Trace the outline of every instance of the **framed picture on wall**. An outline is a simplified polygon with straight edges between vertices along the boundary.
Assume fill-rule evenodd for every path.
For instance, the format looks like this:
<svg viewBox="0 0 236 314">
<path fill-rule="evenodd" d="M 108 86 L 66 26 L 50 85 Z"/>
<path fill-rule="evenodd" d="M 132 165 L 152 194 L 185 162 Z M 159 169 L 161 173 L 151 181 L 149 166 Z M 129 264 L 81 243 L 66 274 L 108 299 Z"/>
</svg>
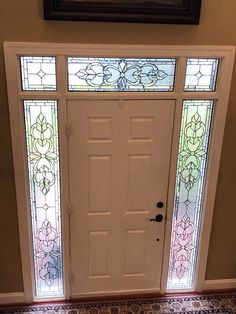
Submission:
<svg viewBox="0 0 236 314">
<path fill-rule="evenodd" d="M 92 21 L 128 22 L 149 23 L 183 24 L 199 24 L 200 11 L 201 7 L 201 0 L 44 0 L 44 18 L 47 20 L 69 20 Z"/>
</svg>

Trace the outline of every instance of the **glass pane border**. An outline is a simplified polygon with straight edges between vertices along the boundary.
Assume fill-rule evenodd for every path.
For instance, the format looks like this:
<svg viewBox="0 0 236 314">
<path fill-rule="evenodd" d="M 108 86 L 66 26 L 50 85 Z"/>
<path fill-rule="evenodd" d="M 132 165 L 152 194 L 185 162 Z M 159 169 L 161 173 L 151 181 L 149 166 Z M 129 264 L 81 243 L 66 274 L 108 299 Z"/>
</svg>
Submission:
<svg viewBox="0 0 236 314">
<path fill-rule="evenodd" d="M 184 92 L 201 92 L 199 93 L 208 92 L 215 92 L 217 87 L 219 70 L 221 59 L 219 58 L 196 58 L 188 57 L 186 60 L 186 70 L 185 77 Z M 207 81 L 207 76 L 209 80 L 208 83 L 208 87 L 203 85 L 198 84 L 201 80 L 205 78 Z M 190 84 L 191 80 L 194 79 L 195 76 L 195 82 L 196 80 L 197 84 Z M 205 63 L 206 68 L 204 70 L 204 61 L 206 64 Z M 210 70 L 210 74 L 207 72 Z M 191 72 L 191 68 L 192 66 L 192 70 Z M 193 64 L 190 63 L 193 62 Z M 208 68 L 210 68 L 211 65 L 211 69 Z"/>
<path fill-rule="evenodd" d="M 49 92 L 49 93 L 58 91 L 58 75 L 57 71 L 58 65 L 58 55 L 19 55 L 20 78 L 20 84 L 22 92 L 39 92 L 43 94 L 43 92 Z M 194 93 L 216 92 L 218 85 L 218 78 L 220 70 L 221 58 L 217 57 L 213 58 L 204 57 L 198 58 L 189 56 L 185 56 L 185 73 L 184 86 L 182 86 L 182 92 L 187 93 L 196 92 Z M 36 59 L 54 59 L 55 69 L 55 86 L 49 87 L 45 86 L 45 88 L 41 85 L 37 87 L 25 88 L 24 80 L 26 76 L 27 69 L 24 69 L 23 63 L 25 59 L 29 58 Z M 189 60 L 203 61 L 206 60 L 214 61 L 215 59 L 214 71 L 212 71 L 213 75 L 211 85 L 215 88 L 203 90 L 205 89 L 190 88 L 186 88 L 186 84 L 188 64 Z M 176 93 L 176 81 L 178 80 L 176 77 L 178 72 L 179 62 L 180 57 L 176 57 L 160 58 L 122 58 L 108 58 L 109 59 L 118 61 L 118 59 L 123 60 L 142 60 L 144 63 L 144 60 L 156 61 L 161 60 L 165 60 L 174 61 L 174 67 L 172 84 L 172 88 L 168 89 L 163 89 L 158 90 L 158 85 L 157 89 L 148 87 L 146 90 L 144 88 L 116 90 L 115 92 L 145 92 L 154 93 L 152 92 L 163 93 Z M 77 93 L 100 92 L 98 93 L 114 92 L 114 90 L 110 89 L 83 89 L 70 89 L 69 80 L 69 69 L 68 71 L 69 63 L 68 59 L 99 60 L 103 60 L 107 58 L 95 58 L 88 57 L 88 58 L 76 56 L 64 56 L 67 66 L 66 84 L 67 84 L 66 90 L 70 93 Z M 87 76 L 91 76 L 91 72 L 95 72 L 90 69 L 88 73 L 84 73 L 83 77 Z M 124 73 L 124 68 L 120 71 Z M 39 79 L 43 79 L 45 75 L 44 75 Z M 90 87 L 94 86 L 92 83 Z"/>
<path fill-rule="evenodd" d="M 23 170 L 24 168 L 22 145 L 18 139 L 22 136 L 22 127 L 18 117 L 19 111 L 17 108 L 18 104 L 24 97 L 31 98 L 41 97 L 45 99 L 54 99 L 53 97 L 60 99 L 66 96 L 70 99 L 85 96 L 72 93 L 70 97 L 65 90 L 66 85 L 65 82 L 60 82 L 57 93 L 51 91 L 44 94 L 33 91 L 21 91 L 18 61 L 19 55 L 49 55 L 53 53 L 57 58 L 59 67 L 57 69 L 59 75 L 65 71 L 64 60 L 67 56 L 76 55 L 81 50 L 83 56 L 93 55 L 94 50 L 97 56 L 105 56 L 103 55 L 116 56 L 122 55 L 126 47 L 121 45 L 71 44 L 30 43 L 10 42 L 5 42 L 4 47 L 7 81 L 12 83 L 8 86 L 10 120 L 12 137 L 14 166 L 16 170 L 15 175 L 15 179 L 17 198 L 17 208 L 19 219 L 20 238 L 23 275 L 23 280 L 25 292 L 25 300 L 31 303 L 33 299 L 31 290 L 32 274 L 28 270 L 28 265 L 32 262 L 29 258 L 29 247 L 27 250 L 27 244 L 29 239 L 28 232 L 25 227 L 26 219 L 25 214 L 26 202 L 25 198 L 27 188 L 23 187 L 25 183 Z M 216 112 L 215 123 L 220 128 L 216 135 L 213 136 L 213 148 L 211 148 L 211 157 L 214 161 L 209 170 L 209 178 L 214 182 L 209 186 L 207 181 L 207 186 L 210 191 L 205 203 L 208 204 L 207 215 L 208 227 L 206 228 L 205 221 L 203 226 L 205 241 L 201 246 L 200 263 L 197 267 L 201 270 L 197 276 L 197 288 L 201 290 L 203 286 L 207 251 L 210 233 L 211 219 L 213 208 L 212 204 L 215 196 L 219 161 L 223 136 L 223 130 L 228 102 L 228 98 L 232 72 L 235 49 L 233 46 L 171 46 L 139 45 L 137 50 L 131 46 L 127 46 L 126 50 L 129 56 L 144 57 L 148 56 L 155 57 L 159 55 L 167 57 L 173 55 L 177 57 L 178 61 L 183 65 L 183 60 L 189 57 L 199 58 L 219 58 L 221 61 L 217 84 L 219 84 L 214 92 L 203 92 L 199 93 L 199 99 L 213 99 L 220 103 Z M 167 97 L 176 97 L 178 106 L 180 105 L 180 99 L 188 97 L 197 99 L 197 92 L 182 92 L 183 83 L 181 78 L 184 73 L 177 68 L 178 78 L 173 95 L 167 93 Z M 165 291 L 166 270 L 164 269 L 161 291 Z M 153 93 L 152 95 L 159 98 L 163 97 L 163 93 Z M 215 137 L 219 138 L 219 148 L 215 146 L 216 142 Z M 68 282 L 66 283 L 67 299 L 69 296 Z M 145 93 L 142 97 L 150 97 L 151 93 Z M 166 269 L 167 261 L 162 266 Z M 88 93 L 88 98 L 93 96 Z M 20 150 L 21 155 L 17 154 Z"/>
<path fill-rule="evenodd" d="M 19 63 L 21 80 L 20 81 L 21 91 L 41 92 L 57 92 L 57 56 L 49 55 L 19 55 Z"/>
<path fill-rule="evenodd" d="M 197 263 L 197 256 L 199 249 L 199 240 L 202 221 L 202 210 L 205 192 L 205 186 L 208 164 L 208 155 L 211 143 L 211 132 L 214 119 L 214 113 L 216 104 L 215 100 L 208 99 L 203 100 L 199 99 L 185 99 L 183 102 L 181 123 L 179 139 L 178 158 L 176 172 L 176 179 L 171 234 L 170 255 L 168 273 L 167 290 L 190 289 L 194 289 Z"/>
<path fill-rule="evenodd" d="M 177 57 L 163 58 L 128 58 L 122 57 L 118 58 L 106 57 L 89 57 L 69 56 L 67 59 L 67 88 L 68 92 L 133 92 L 173 92 L 175 88 Z M 169 67 L 169 73 L 165 72 L 164 67 Z M 158 82 L 162 82 L 166 80 L 166 85 L 158 84 Z"/>
<path fill-rule="evenodd" d="M 26 150 L 29 186 L 31 224 L 32 232 L 32 248 L 34 272 L 34 294 L 36 300 L 58 297 L 64 297 L 64 251 L 62 238 L 63 234 L 61 204 L 61 170 L 59 142 L 58 115 L 58 101 L 54 100 L 24 99 L 22 103 L 22 109 L 24 113 L 25 142 Z"/>
</svg>

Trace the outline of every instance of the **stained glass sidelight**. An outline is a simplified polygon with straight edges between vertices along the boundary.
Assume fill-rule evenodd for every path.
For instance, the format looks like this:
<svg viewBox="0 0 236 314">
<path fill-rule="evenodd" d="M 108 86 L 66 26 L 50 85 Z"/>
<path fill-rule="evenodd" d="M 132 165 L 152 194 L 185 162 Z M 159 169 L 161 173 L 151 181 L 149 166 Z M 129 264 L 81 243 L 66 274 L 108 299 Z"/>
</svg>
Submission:
<svg viewBox="0 0 236 314">
<path fill-rule="evenodd" d="M 189 58 L 191 59 L 187 59 L 187 63 L 185 83 L 185 88 L 184 86 L 185 91 L 214 91 L 216 86 L 217 74 L 219 59 L 197 59 Z"/>
<path fill-rule="evenodd" d="M 28 161 L 29 185 L 31 212 L 33 245 L 35 282 L 35 291 L 36 297 L 63 296 L 63 291 L 62 249 L 61 236 L 60 190 L 59 156 L 58 139 L 57 108 L 57 102 L 49 100 L 45 101 L 39 100 L 24 100 L 25 129 Z"/>
<path fill-rule="evenodd" d="M 186 100 L 183 104 L 182 116 L 178 157 L 174 205 L 172 228 L 171 245 L 167 288 L 170 289 L 192 288 L 194 283 L 194 279 L 196 263 L 196 257 L 198 249 L 198 241 L 201 218 L 201 213 L 204 191 L 204 184 L 206 173 L 206 169 L 209 141 L 209 136 L 211 125 L 212 115 L 214 103 L 212 100 Z"/>
<path fill-rule="evenodd" d="M 90 58 L 68 57 L 68 71 L 69 91 L 172 91 L 174 88 L 174 80 L 176 59 L 157 59 L 120 58 Z"/>
<path fill-rule="evenodd" d="M 42 57 L 22 56 L 20 58 L 21 70 L 21 74 L 22 90 L 37 91 L 56 91 L 56 72 L 55 57 Z"/>
</svg>

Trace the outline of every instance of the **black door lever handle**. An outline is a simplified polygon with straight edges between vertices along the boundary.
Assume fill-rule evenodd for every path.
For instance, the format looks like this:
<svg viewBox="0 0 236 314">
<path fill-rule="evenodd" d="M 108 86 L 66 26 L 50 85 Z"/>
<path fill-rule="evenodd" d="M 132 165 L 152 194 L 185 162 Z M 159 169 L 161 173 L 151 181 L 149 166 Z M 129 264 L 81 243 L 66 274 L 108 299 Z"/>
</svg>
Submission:
<svg viewBox="0 0 236 314">
<path fill-rule="evenodd" d="M 154 221 L 157 222 L 161 222 L 163 219 L 163 215 L 161 214 L 160 214 L 156 215 L 157 216 L 153 219 L 150 219 L 150 222 Z"/>
</svg>

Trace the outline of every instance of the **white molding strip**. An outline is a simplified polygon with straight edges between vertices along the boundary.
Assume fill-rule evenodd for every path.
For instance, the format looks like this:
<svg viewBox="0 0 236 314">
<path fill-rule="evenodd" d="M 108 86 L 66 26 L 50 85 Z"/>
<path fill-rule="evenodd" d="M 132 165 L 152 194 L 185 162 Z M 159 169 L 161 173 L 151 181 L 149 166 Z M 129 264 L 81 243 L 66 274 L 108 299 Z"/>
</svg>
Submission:
<svg viewBox="0 0 236 314">
<path fill-rule="evenodd" d="M 16 190 L 22 264 L 25 302 L 31 303 L 34 299 L 33 290 L 34 282 L 31 229 L 30 217 L 29 188 L 27 174 L 27 165 L 25 151 L 23 113 L 21 99 L 57 99 L 64 105 L 67 99 L 78 99 L 77 93 L 67 92 L 66 83 L 66 63 L 65 58 L 72 55 L 102 57 L 106 56 L 113 57 L 173 57 L 180 59 L 177 68 L 179 80 L 176 84 L 176 92 L 164 93 L 151 93 L 141 94 L 144 99 L 148 95 L 154 99 L 158 96 L 162 99 L 176 99 L 178 106 L 175 118 L 175 137 L 173 137 L 173 152 L 171 158 L 171 169 L 169 184 L 173 187 L 168 190 L 168 207 L 164 254 L 162 274 L 162 293 L 166 291 L 172 218 L 177 156 L 179 127 L 181 116 L 182 100 L 187 99 L 214 99 L 217 103 L 214 118 L 209 155 L 209 162 L 207 172 L 204 202 L 203 206 L 201 234 L 196 275 L 196 291 L 203 291 L 204 280 L 207 258 L 217 181 L 223 137 L 235 50 L 235 46 L 169 46 L 135 45 L 103 45 L 39 43 L 4 43 L 5 60 L 8 85 L 8 93 L 12 144 Z M 58 90 L 54 92 L 33 92 L 21 91 L 19 60 L 18 55 L 40 55 L 44 56 L 51 55 L 58 57 L 58 67 L 59 71 Z M 191 57 L 202 58 L 221 58 L 221 62 L 218 86 L 216 91 L 200 93 L 183 91 L 185 58 Z M 63 197 L 62 202 L 63 227 L 65 231 L 64 245 L 65 251 L 65 293 L 67 299 L 70 295 L 69 270 L 69 222 L 66 211 L 69 194 L 68 190 L 67 163 L 64 159 L 66 155 L 66 140 L 64 135 L 60 142 L 63 152 L 62 177 L 62 191 Z M 60 112 L 60 126 L 66 125 L 66 111 Z M 131 98 L 136 94 L 120 93 L 115 97 L 123 97 L 128 94 Z M 95 95 L 86 93 L 86 97 L 98 97 Z M 105 97 L 111 97 L 111 93 Z"/>
<path fill-rule="evenodd" d="M 0 293 L 0 305 L 6 304 L 10 304 L 23 303 L 25 302 L 25 296 L 23 292 L 14 292 L 12 293 Z"/>
<path fill-rule="evenodd" d="M 211 290 L 217 290 L 232 289 L 236 289 L 236 278 L 232 278 L 234 279 L 225 279 L 209 280 L 205 280 L 203 288 L 204 291 Z"/>
<path fill-rule="evenodd" d="M 158 288 L 149 288 L 151 289 L 147 289 L 137 290 L 133 289 L 125 291 L 120 290 L 114 291 L 104 291 L 98 292 L 78 293 L 72 293 L 71 295 L 71 299 L 74 299 L 94 297 L 98 298 L 101 297 L 108 297 L 127 296 L 136 296 L 140 295 L 142 296 L 146 294 L 154 294 L 159 295 L 160 293 L 160 289 Z"/>
</svg>

